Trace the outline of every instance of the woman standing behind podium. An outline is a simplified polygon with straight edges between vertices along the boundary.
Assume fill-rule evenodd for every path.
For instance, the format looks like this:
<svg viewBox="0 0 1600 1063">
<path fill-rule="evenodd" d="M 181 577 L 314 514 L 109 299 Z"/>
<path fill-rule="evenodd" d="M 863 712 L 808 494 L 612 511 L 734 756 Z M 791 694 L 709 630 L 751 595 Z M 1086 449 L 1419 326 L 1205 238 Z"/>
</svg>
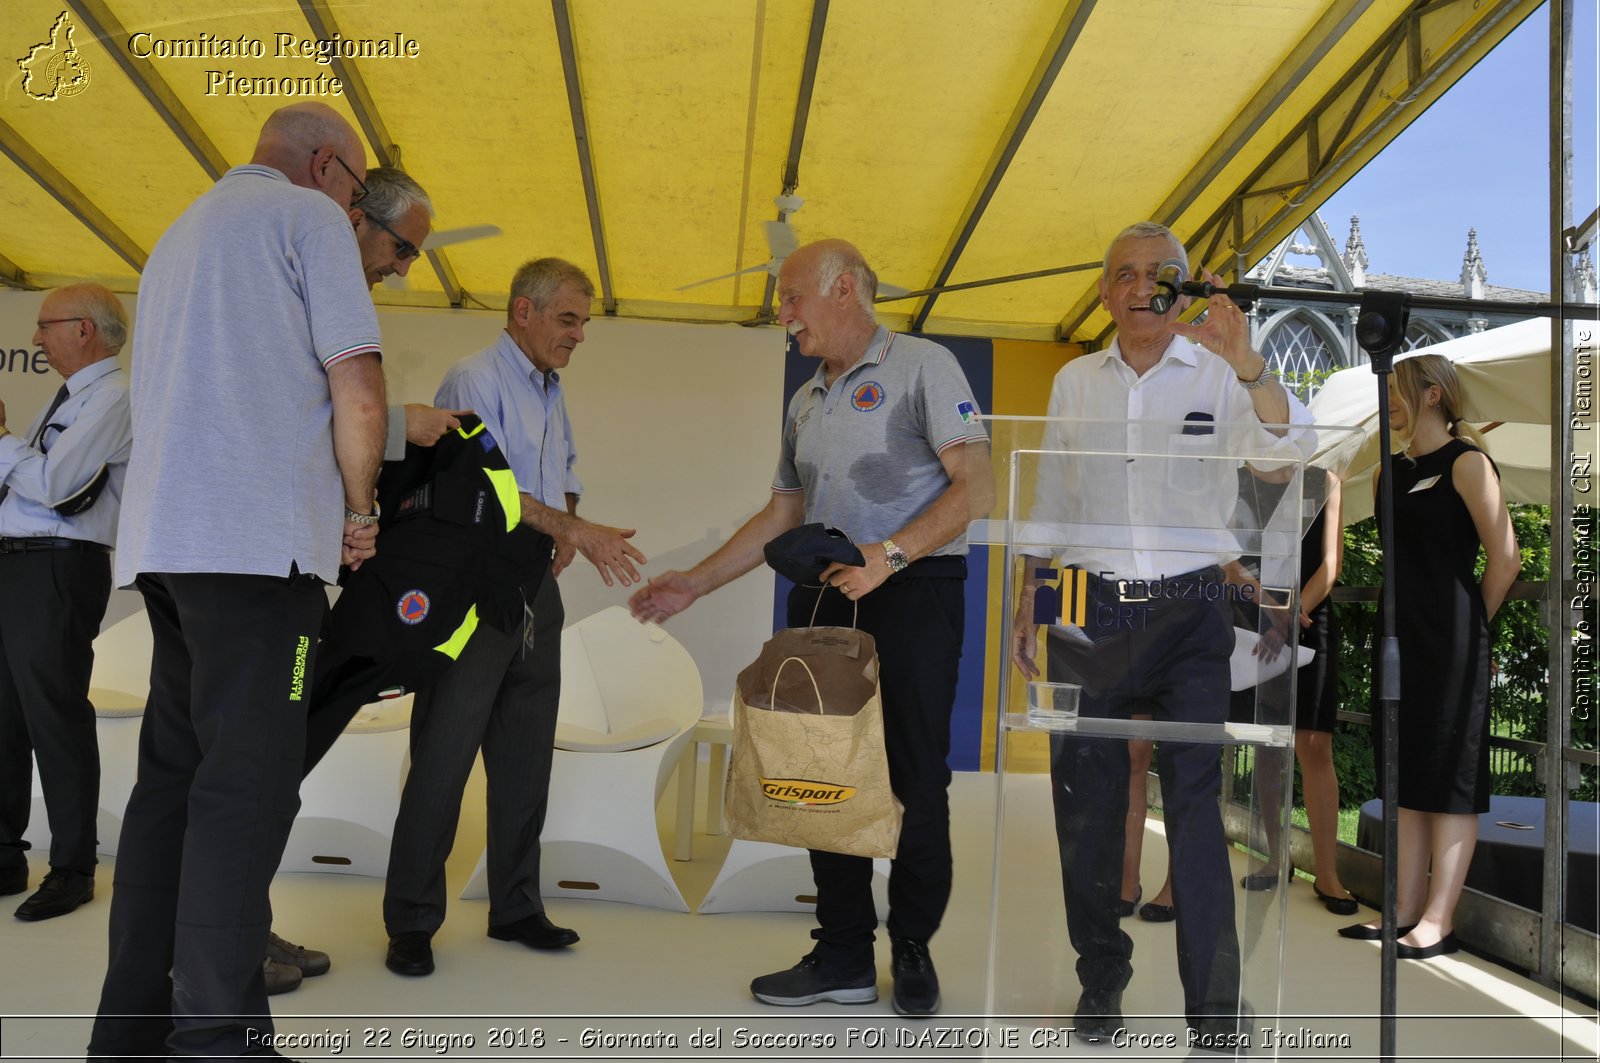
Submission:
<svg viewBox="0 0 1600 1063">
<path fill-rule="evenodd" d="M 1400 644 L 1399 764 L 1398 957 L 1423 960 L 1458 950 L 1452 922 L 1477 838 L 1478 814 L 1489 811 L 1489 624 L 1520 569 L 1520 557 L 1496 469 L 1482 449 L 1482 438 L 1461 420 L 1464 394 L 1452 364 L 1440 355 L 1423 355 L 1396 362 L 1389 390 L 1391 422 L 1406 451 L 1393 463 L 1394 529 L 1381 528 L 1386 548 L 1394 551 L 1396 633 Z M 1378 937 L 1375 928 L 1360 925 L 1340 931 L 1348 937 Z M 1482 582 L 1473 579 L 1480 544 L 1487 557 Z"/>
</svg>

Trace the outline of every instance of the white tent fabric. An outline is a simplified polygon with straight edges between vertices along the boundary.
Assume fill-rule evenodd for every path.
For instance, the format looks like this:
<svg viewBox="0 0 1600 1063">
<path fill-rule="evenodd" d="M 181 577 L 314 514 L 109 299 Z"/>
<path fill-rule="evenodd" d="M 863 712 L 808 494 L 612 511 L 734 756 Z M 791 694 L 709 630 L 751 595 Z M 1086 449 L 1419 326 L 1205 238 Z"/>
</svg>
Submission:
<svg viewBox="0 0 1600 1063">
<path fill-rule="evenodd" d="M 1444 355 L 1454 363 L 1466 391 L 1465 418 L 1485 433 L 1491 457 L 1499 467 L 1507 500 L 1514 502 L 1550 504 L 1550 319 L 1536 318 L 1409 352 L 1397 360 L 1427 353 Z M 1309 405 L 1317 424 L 1360 427 L 1361 435 L 1336 446 L 1331 439 L 1320 448 L 1314 463 L 1333 469 L 1344 468 L 1344 521 L 1347 525 L 1373 514 L 1372 477 L 1378 461 L 1377 426 L 1377 385 L 1369 365 L 1334 372 Z M 1575 499 L 1594 503 L 1593 490 Z"/>
</svg>

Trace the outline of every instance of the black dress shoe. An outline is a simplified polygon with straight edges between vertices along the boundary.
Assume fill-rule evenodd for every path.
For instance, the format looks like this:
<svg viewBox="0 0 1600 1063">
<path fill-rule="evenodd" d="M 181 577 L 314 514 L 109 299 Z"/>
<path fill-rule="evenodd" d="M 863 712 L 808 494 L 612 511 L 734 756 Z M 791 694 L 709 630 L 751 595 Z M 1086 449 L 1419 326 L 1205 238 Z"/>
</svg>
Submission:
<svg viewBox="0 0 1600 1063">
<path fill-rule="evenodd" d="M 94 897 L 94 876 L 70 870 L 53 868 L 49 871 L 38 890 L 20 905 L 15 914 L 16 918 L 26 921 L 38 921 L 68 914 Z"/>
<path fill-rule="evenodd" d="M 556 926 L 550 922 L 545 913 L 541 911 L 518 921 L 500 926 L 489 926 L 487 933 L 489 937 L 499 940 L 520 942 L 530 947 L 540 949 L 554 949 L 567 947 L 580 941 L 579 935 L 573 930 Z"/>
<path fill-rule="evenodd" d="M 1367 926 L 1363 924 L 1355 924 L 1338 929 L 1337 933 L 1342 937 L 1349 939 L 1369 941 L 1377 941 L 1382 939 L 1381 928 Z M 1404 936 L 1415 928 L 1415 924 L 1397 927 L 1396 937 Z"/>
<path fill-rule="evenodd" d="M 1356 914 L 1359 909 L 1359 903 L 1353 896 L 1339 897 L 1325 893 L 1313 882 L 1313 889 L 1316 896 L 1324 905 L 1329 912 L 1336 915 L 1347 916 Z"/>
<path fill-rule="evenodd" d="M 1141 920 L 1148 922 L 1158 923 L 1171 922 L 1176 920 L 1175 907 L 1171 905 L 1160 904 L 1152 901 L 1141 906 L 1138 913 Z"/>
<path fill-rule="evenodd" d="M 1076 1005 L 1073 1030 L 1078 1037 L 1091 1042 L 1108 1040 L 1125 1025 L 1122 1013 L 1121 992 L 1116 990 L 1098 990 L 1084 989 Z"/>
<path fill-rule="evenodd" d="M 13 895 L 27 891 L 29 876 L 29 868 L 24 864 L 21 868 L 8 869 L 0 873 L 0 896 Z"/>
<path fill-rule="evenodd" d="M 1408 959 L 1423 960 L 1457 952 L 1460 946 L 1455 934 L 1451 932 L 1432 945 L 1424 946 L 1414 946 L 1396 942 L 1396 955 L 1398 959 Z"/>
<path fill-rule="evenodd" d="M 397 934 L 390 938 L 385 964 L 394 973 L 409 976 L 424 976 L 433 973 L 435 968 L 431 946 L 431 934 L 422 930 Z"/>
</svg>

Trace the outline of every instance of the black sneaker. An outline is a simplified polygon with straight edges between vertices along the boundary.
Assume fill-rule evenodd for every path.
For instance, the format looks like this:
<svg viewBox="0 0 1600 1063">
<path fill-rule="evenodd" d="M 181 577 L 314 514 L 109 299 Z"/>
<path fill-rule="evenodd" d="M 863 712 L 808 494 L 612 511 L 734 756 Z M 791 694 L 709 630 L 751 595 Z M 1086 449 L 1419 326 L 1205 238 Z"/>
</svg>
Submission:
<svg viewBox="0 0 1600 1063">
<path fill-rule="evenodd" d="M 926 945 L 909 939 L 892 938 L 893 1006 L 895 1011 L 903 1016 L 921 1017 L 934 1015 L 940 1007 L 940 993 L 938 979 Z"/>
<path fill-rule="evenodd" d="M 1092 1042 L 1107 1040 L 1124 1027 L 1120 990 L 1099 990 L 1085 989 L 1080 996 L 1075 1010 L 1074 1031 L 1080 1038 Z"/>
<path fill-rule="evenodd" d="M 758 977 L 751 982 L 750 989 L 755 998 L 765 1003 L 781 1006 L 803 1006 L 821 1002 L 848 1004 L 872 1003 L 877 1000 L 876 973 L 874 967 L 854 975 L 839 975 L 824 969 L 820 961 L 808 954 L 793 968 Z"/>
</svg>

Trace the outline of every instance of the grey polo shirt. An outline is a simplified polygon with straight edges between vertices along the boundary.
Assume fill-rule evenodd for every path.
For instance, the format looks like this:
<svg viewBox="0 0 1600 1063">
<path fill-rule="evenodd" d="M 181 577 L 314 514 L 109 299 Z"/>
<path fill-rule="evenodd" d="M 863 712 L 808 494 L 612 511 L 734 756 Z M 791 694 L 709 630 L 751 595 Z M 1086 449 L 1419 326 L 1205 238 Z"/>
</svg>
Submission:
<svg viewBox="0 0 1600 1063">
<path fill-rule="evenodd" d="M 823 367 L 791 397 L 784 421 L 780 459 L 771 489 L 780 493 L 805 492 L 804 520 L 838 528 L 856 542 L 875 542 L 891 537 L 927 509 L 951 484 L 939 455 L 951 446 L 987 440 L 969 384 L 950 350 L 929 340 L 890 332 L 880 325 L 861 360 L 827 386 Z M 931 553 L 937 555 L 966 553 L 964 533 Z"/>
<path fill-rule="evenodd" d="M 198 572 L 286 576 L 293 566 L 331 581 L 337 577 L 343 524 L 343 487 L 333 450 L 331 397 L 326 369 L 342 360 L 379 351 L 380 335 L 349 216 L 323 193 L 294 186 L 280 171 L 258 164 L 232 168 L 173 223 L 152 251 L 140 285 L 131 361 L 133 443 L 117 545 L 116 582 L 127 586 L 139 573 Z"/>
</svg>

